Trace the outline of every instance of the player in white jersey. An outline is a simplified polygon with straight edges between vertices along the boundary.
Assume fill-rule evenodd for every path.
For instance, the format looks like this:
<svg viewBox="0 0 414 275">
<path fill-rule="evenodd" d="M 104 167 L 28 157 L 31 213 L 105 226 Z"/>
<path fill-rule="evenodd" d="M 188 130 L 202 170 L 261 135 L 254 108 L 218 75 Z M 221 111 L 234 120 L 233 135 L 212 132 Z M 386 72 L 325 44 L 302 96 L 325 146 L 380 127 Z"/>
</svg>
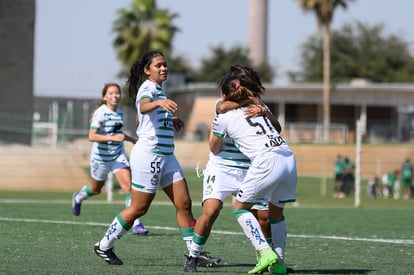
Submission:
<svg viewBox="0 0 414 275">
<path fill-rule="evenodd" d="M 197 272 L 197 265 L 200 255 L 209 236 L 213 225 L 221 210 L 225 199 L 230 195 L 236 195 L 239 189 L 240 184 L 243 180 L 250 165 L 250 159 L 241 153 L 235 146 L 231 138 L 225 137 L 223 142 L 223 146 L 218 154 L 210 153 L 206 168 L 203 172 L 203 210 L 201 215 L 197 220 L 194 231 L 193 240 L 187 257 L 184 266 L 184 272 Z M 258 218 L 262 228 L 268 241 L 271 242 L 271 236 L 269 223 L 267 202 L 265 200 L 258 204 L 253 205 L 253 210 Z M 257 73 L 248 67 L 244 66 L 233 65 L 231 69 L 232 73 L 245 76 L 253 79 L 257 85 L 257 101 L 264 90 Z M 215 112 L 224 112 L 241 106 L 233 102 L 225 101 L 221 99 L 216 101 Z M 269 112 L 268 110 L 252 103 L 246 113 L 246 115 L 253 117 Z M 277 120 L 274 120 L 275 126 L 280 132 L 281 128 Z"/>
<path fill-rule="evenodd" d="M 257 219 L 250 211 L 252 205 L 266 198 L 268 202 L 273 242 L 278 242 L 278 237 L 276 225 L 273 221 L 283 220 L 283 210 L 285 203 L 295 201 L 296 197 L 296 184 L 297 180 L 296 163 L 294 155 L 290 148 L 284 139 L 274 127 L 266 116 L 247 117 L 244 112 L 246 108 L 239 108 L 216 116 L 212 129 L 213 133 L 210 137 L 210 149 L 214 154 L 220 153 L 225 136 L 232 137 L 238 149 L 252 161 L 249 169 L 233 204 L 234 214 L 246 235 L 252 243 L 256 250 L 260 251 L 260 256 L 257 264 L 249 273 L 254 274 L 263 272 L 267 268 L 273 273 L 277 273 L 278 256 L 272 249 L 266 241 Z M 222 81 L 222 92 L 225 99 L 236 102 L 243 102 L 255 93 L 248 89 L 254 86 L 246 79 L 230 76 Z"/>
<path fill-rule="evenodd" d="M 180 233 L 188 248 L 191 243 L 195 221 L 192 214 L 191 201 L 186 180 L 184 176 L 183 171 L 174 154 L 174 130 L 179 131 L 183 126 L 183 122 L 178 118 L 172 115 L 177 109 L 177 104 L 172 100 L 166 97 L 161 85 L 167 79 L 168 67 L 163 54 L 159 51 L 150 51 L 132 66 L 128 80 L 130 97 L 135 101 L 136 105 L 139 124 L 137 130 L 138 140 L 133 149 L 130 157 L 132 176 L 132 201 L 130 207 L 123 210 L 117 215 L 101 240 L 93 246 L 95 253 L 110 264 L 120 265 L 124 263 L 113 252 L 113 243 L 122 237 L 125 232 L 130 229 L 134 219 L 141 217 L 147 212 L 158 189 L 162 188 L 176 208 L 176 218 Z"/>
<path fill-rule="evenodd" d="M 222 150 L 217 154 L 209 153 L 209 159 L 203 172 L 203 210 L 201 215 L 198 219 L 194 229 L 194 233 L 191 245 L 184 266 L 184 272 L 197 272 L 197 266 L 205 244 L 210 234 L 212 227 L 222 208 L 225 200 L 228 196 L 236 195 L 250 165 L 250 159 L 243 155 L 235 146 L 231 138 L 225 137 L 223 143 Z M 268 210 L 266 200 L 253 206 L 256 216 L 260 216 L 260 220 L 263 224 L 262 227 L 265 231 L 268 226 Z M 253 107 L 256 114 L 261 112 L 260 108 Z M 269 229 L 268 231 L 268 237 L 271 237 Z M 217 103 L 221 102 L 222 100 L 217 101 Z"/>
<path fill-rule="evenodd" d="M 93 112 L 90 124 L 89 139 L 93 143 L 90 158 L 91 183 L 82 187 L 80 191 L 73 193 L 72 200 L 72 213 L 76 216 L 80 216 L 82 201 L 99 194 L 104 186 L 108 173 L 112 172 L 118 181 L 125 195 L 125 205 L 129 206 L 131 199 L 131 174 L 129 166 L 129 162 L 125 151 L 123 141 L 129 141 L 135 144 L 136 140 L 122 132 L 123 124 L 123 111 L 118 106 L 121 96 L 121 91 L 119 85 L 115 83 L 106 83 L 102 91 L 102 104 Z M 137 218 L 134 222 L 133 230 L 133 234 L 144 235 L 149 232 Z"/>
</svg>

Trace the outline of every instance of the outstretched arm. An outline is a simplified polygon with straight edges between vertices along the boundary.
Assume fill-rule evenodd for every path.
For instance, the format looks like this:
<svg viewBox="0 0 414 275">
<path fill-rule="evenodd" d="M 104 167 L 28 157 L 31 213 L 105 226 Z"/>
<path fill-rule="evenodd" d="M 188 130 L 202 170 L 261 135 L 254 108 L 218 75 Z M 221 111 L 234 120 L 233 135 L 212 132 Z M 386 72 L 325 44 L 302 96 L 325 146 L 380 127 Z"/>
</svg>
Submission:
<svg viewBox="0 0 414 275">
<path fill-rule="evenodd" d="M 169 99 L 165 99 L 152 101 L 150 98 L 144 98 L 140 100 L 140 110 L 142 114 L 145 114 L 154 110 L 159 107 L 163 108 L 164 110 L 168 112 L 173 113 L 177 111 L 178 105 L 173 100 Z"/>
</svg>

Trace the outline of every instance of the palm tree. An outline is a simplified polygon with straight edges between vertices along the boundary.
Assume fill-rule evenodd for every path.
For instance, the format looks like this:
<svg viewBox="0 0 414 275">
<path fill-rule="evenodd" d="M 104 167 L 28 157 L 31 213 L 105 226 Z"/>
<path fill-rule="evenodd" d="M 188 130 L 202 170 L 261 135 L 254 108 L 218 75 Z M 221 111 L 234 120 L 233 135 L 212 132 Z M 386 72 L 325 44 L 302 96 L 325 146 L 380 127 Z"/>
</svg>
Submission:
<svg viewBox="0 0 414 275">
<path fill-rule="evenodd" d="M 113 44 L 118 51 L 118 57 L 122 63 L 123 67 L 119 76 L 125 76 L 128 72 L 130 66 L 146 52 L 150 50 L 158 49 L 168 56 L 172 50 L 172 41 L 174 36 L 178 29 L 172 22 L 178 15 L 176 14 L 170 14 L 168 10 L 157 9 L 156 0 L 133 0 L 129 10 L 123 9 L 118 10 L 118 17 L 113 26 L 113 30 L 116 34 Z"/>
<path fill-rule="evenodd" d="M 306 11 L 314 12 L 316 17 L 319 28 L 323 31 L 323 142 L 329 142 L 330 115 L 330 43 L 331 25 L 333 18 L 335 8 L 339 6 L 346 8 L 348 4 L 346 3 L 354 0 L 298 0 L 299 5 Z"/>
</svg>

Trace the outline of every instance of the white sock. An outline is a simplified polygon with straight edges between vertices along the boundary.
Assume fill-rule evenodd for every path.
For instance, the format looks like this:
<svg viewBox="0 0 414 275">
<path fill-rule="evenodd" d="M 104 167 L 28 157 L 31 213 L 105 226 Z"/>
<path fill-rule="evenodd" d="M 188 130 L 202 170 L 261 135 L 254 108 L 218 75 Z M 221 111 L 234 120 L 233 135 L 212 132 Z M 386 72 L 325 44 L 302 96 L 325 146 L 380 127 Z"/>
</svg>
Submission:
<svg viewBox="0 0 414 275">
<path fill-rule="evenodd" d="M 192 243 L 192 238 L 191 236 L 189 237 L 183 237 L 183 239 L 185 242 L 188 250 L 190 250 Z"/>
<path fill-rule="evenodd" d="M 262 231 L 259 223 L 253 214 L 249 211 L 243 211 L 243 213 L 238 216 L 237 220 L 244 232 L 251 242 L 256 250 L 261 251 L 266 248 L 270 248 Z"/>
<path fill-rule="evenodd" d="M 131 202 L 131 198 L 129 197 L 130 198 L 125 198 L 125 206 L 128 207 L 130 206 Z"/>
<path fill-rule="evenodd" d="M 84 200 L 88 199 L 90 196 L 88 192 L 89 191 L 90 193 L 89 189 L 89 185 L 86 185 L 81 188 L 81 189 L 75 197 L 75 199 L 76 203 L 80 203 Z"/>
<path fill-rule="evenodd" d="M 199 257 L 204 248 L 205 243 L 207 242 L 208 236 L 201 236 L 195 233 L 193 235 L 191 244 L 189 250 L 189 256 L 194 257 Z"/>
<path fill-rule="evenodd" d="M 283 261 L 284 257 L 287 233 L 287 226 L 285 220 L 283 220 L 276 223 L 271 223 L 272 240 L 273 244 L 273 248 L 274 250 L 278 255 L 281 261 Z"/>
<path fill-rule="evenodd" d="M 191 242 L 191 244 L 189 250 L 189 256 L 194 257 L 199 257 L 204 248 L 204 245 L 200 245 L 195 243 L 196 242 Z"/>
<path fill-rule="evenodd" d="M 104 250 L 105 251 L 112 248 L 113 244 L 116 240 L 120 239 L 127 230 L 122 226 L 121 221 L 118 220 L 118 216 L 116 216 L 113 221 L 111 225 L 109 227 L 103 238 L 101 239 L 100 244 L 100 249 Z"/>
<path fill-rule="evenodd" d="M 190 227 L 186 228 L 179 228 L 179 231 L 181 235 L 183 240 L 184 240 L 186 244 L 187 250 L 190 250 L 191 245 L 194 232 L 194 227 Z"/>
</svg>

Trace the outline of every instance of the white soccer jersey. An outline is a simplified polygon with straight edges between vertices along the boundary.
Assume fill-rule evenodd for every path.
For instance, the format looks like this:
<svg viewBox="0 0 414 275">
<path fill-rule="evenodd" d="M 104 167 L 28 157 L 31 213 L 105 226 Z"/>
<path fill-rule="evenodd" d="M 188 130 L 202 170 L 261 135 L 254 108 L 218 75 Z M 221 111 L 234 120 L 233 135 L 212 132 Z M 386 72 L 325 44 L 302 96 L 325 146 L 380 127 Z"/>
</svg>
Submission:
<svg viewBox="0 0 414 275">
<path fill-rule="evenodd" d="M 229 136 L 234 140 L 236 146 L 241 152 L 252 160 L 257 156 L 263 155 L 264 153 L 276 150 L 280 148 L 290 149 L 288 145 L 271 123 L 269 119 L 264 115 L 253 118 L 246 117 L 244 113 L 245 108 L 239 108 L 216 116 L 213 125 L 213 134 L 220 137 Z"/>
<path fill-rule="evenodd" d="M 213 123 L 213 134 L 219 137 L 230 136 L 242 153 L 251 159 L 251 164 L 243 181 L 240 185 L 237 200 L 241 202 L 258 203 L 266 199 L 274 205 L 283 208 L 285 203 L 295 201 L 297 176 L 296 171 L 296 162 L 293 154 L 288 145 L 273 126 L 268 118 L 264 115 L 253 118 L 246 117 L 244 113 L 245 108 L 240 108 L 221 114 L 217 115 Z"/>
<path fill-rule="evenodd" d="M 94 113 L 90 125 L 90 129 L 96 129 L 99 134 L 104 135 L 112 135 L 122 133 L 123 121 L 123 112 L 121 109 L 117 109 L 115 112 L 110 109 L 105 105 L 101 105 Z M 124 151 L 123 142 L 107 141 L 109 142 L 94 142 L 92 148 L 91 155 L 91 159 L 100 162 L 110 162 L 116 160 Z"/>
<path fill-rule="evenodd" d="M 216 166 L 221 166 L 231 168 L 246 170 L 250 167 L 250 159 L 241 153 L 239 149 L 235 147 L 233 140 L 229 137 L 225 135 L 221 151 L 216 154 L 210 152 L 209 157 L 209 163 Z M 218 98 L 215 105 L 216 107 L 223 100 Z"/>
<path fill-rule="evenodd" d="M 136 104 L 139 122 L 136 133 L 139 138 L 137 145 L 149 152 L 160 155 L 172 155 L 174 151 L 174 129 L 173 125 L 172 114 L 166 111 L 160 107 L 148 113 L 144 114 L 140 113 L 140 99 L 149 98 L 154 101 L 167 98 L 164 93 L 161 86 L 153 82 L 146 80 L 140 87 L 137 95 Z"/>
</svg>

